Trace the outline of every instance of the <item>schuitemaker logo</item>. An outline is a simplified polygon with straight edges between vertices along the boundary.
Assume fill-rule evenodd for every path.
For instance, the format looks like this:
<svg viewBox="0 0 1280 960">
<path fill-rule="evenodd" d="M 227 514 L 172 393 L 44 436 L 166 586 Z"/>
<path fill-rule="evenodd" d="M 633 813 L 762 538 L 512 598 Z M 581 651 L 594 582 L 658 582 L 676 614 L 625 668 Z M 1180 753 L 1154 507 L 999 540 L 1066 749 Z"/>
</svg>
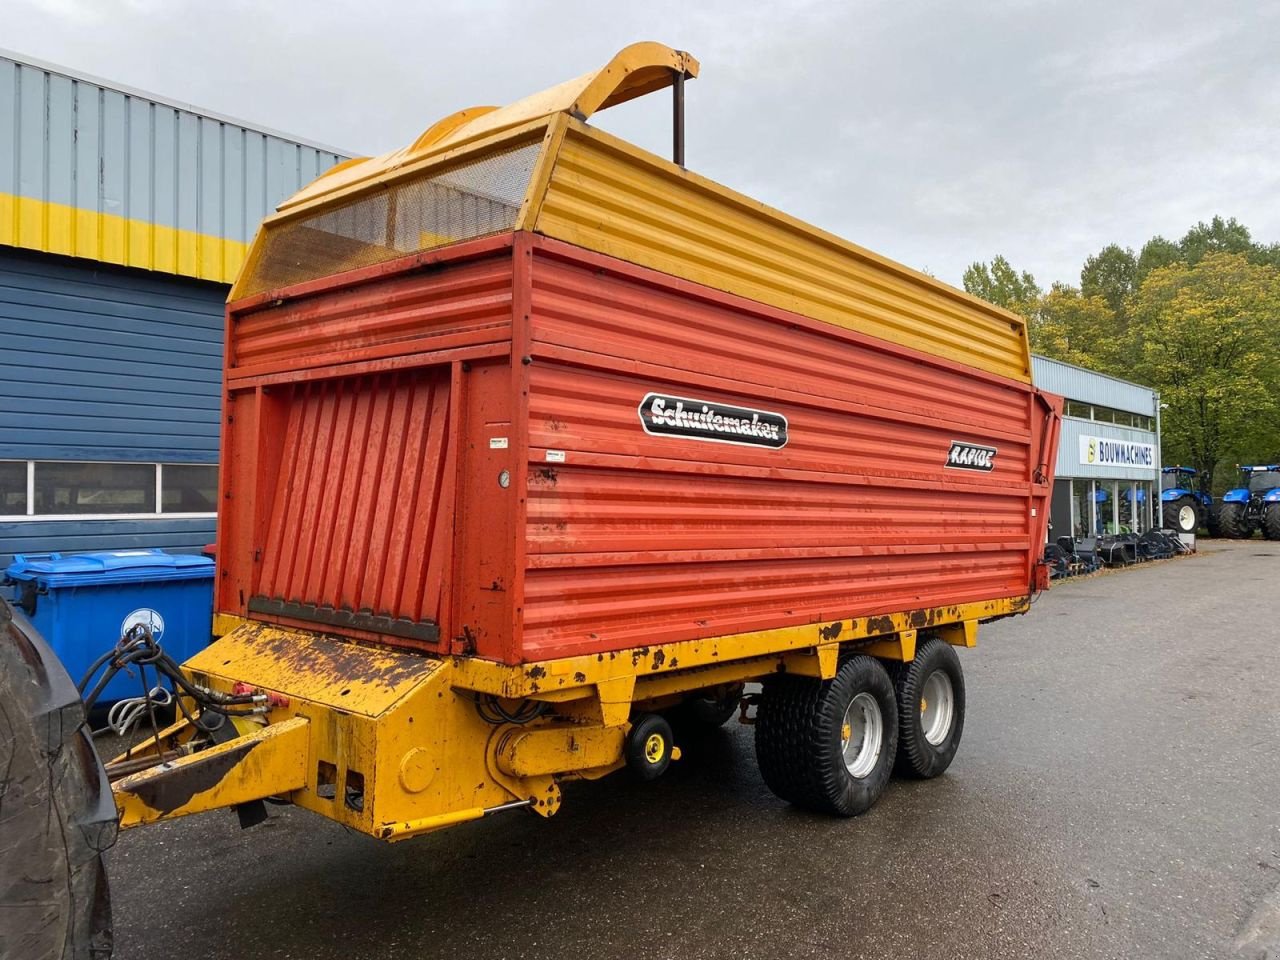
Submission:
<svg viewBox="0 0 1280 960">
<path fill-rule="evenodd" d="M 994 468 L 994 463 L 998 448 L 953 441 L 951 445 L 945 466 L 951 468 L 991 472 Z"/>
<path fill-rule="evenodd" d="M 651 393 L 646 395 L 637 409 L 643 428 L 648 434 L 718 442 L 759 446 L 777 449 L 785 446 L 788 440 L 787 421 L 783 415 L 767 411 L 736 407 L 707 401 Z"/>
</svg>

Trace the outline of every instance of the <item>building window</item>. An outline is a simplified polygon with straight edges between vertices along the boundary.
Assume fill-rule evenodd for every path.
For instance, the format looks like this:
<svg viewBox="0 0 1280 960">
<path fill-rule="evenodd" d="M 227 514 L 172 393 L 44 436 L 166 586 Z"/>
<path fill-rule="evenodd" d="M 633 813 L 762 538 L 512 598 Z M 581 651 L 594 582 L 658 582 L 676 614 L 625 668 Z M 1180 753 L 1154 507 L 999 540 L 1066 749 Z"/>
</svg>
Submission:
<svg viewBox="0 0 1280 960">
<path fill-rule="evenodd" d="M 0 461 L 0 516 L 24 515 L 28 512 L 27 501 L 27 488 L 28 466 L 26 461 Z"/>
<path fill-rule="evenodd" d="M 63 518 L 140 519 L 168 515 L 213 517 L 217 512 L 217 465 L 59 461 L 0 461 L 0 515 L 9 519 L 52 519 Z"/>
<path fill-rule="evenodd" d="M 1064 415 L 1082 419 L 1092 419 L 1092 409 L 1090 405 L 1073 400 L 1067 399 L 1064 404 Z"/>
<path fill-rule="evenodd" d="M 40 516 L 72 515 L 142 514 L 155 512 L 155 467 L 147 464 L 110 463 L 36 462 L 34 490 L 35 500 L 33 512 Z"/>
<path fill-rule="evenodd" d="M 214 513 L 217 507 L 218 468 L 214 465 L 170 465 L 160 465 L 161 475 L 161 511 L 165 513 Z"/>
<path fill-rule="evenodd" d="M 1154 431 L 1154 417 L 1081 402 L 1067 398 L 1064 403 L 1064 416 L 1141 429 L 1150 432 Z"/>
</svg>

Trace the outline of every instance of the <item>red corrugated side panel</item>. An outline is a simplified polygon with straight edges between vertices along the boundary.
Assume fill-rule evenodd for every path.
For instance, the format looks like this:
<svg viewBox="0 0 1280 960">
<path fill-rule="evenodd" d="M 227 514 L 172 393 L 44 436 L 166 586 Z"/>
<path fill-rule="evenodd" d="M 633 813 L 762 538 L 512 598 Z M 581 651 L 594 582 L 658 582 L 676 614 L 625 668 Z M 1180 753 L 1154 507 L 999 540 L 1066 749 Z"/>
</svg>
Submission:
<svg viewBox="0 0 1280 960">
<path fill-rule="evenodd" d="M 551 241 L 537 239 L 531 275 L 531 364 L 529 368 L 529 465 L 522 659 L 529 660 L 1028 594 L 1044 537 L 1046 482 L 1056 438 L 1054 402 L 1025 385 L 840 330 Z M 651 420 L 655 398 L 666 416 L 676 407 L 785 424 L 786 443 L 714 429 L 695 439 L 688 419 Z"/>
<path fill-rule="evenodd" d="M 511 236 L 470 243 L 235 303 L 229 307 L 222 479 L 224 507 L 219 520 L 217 610 L 427 649 L 448 648 L 441 629 L 450 612 L 459 443 L 454 395 L 464 362 L 498 357 L 504 365 L 510 348 L 512 305 Z"/>
<path fill-rule="evenodd" d="M 1036 578 L 1057 431 L 1056 402 L 1030 387 L 542 238 L 521 233 L 473 241 L 230 304 L 216 607 L 222 612 L 439 652 L 470 653 L 512 663 L 1027 594 Z"/>
</svg>

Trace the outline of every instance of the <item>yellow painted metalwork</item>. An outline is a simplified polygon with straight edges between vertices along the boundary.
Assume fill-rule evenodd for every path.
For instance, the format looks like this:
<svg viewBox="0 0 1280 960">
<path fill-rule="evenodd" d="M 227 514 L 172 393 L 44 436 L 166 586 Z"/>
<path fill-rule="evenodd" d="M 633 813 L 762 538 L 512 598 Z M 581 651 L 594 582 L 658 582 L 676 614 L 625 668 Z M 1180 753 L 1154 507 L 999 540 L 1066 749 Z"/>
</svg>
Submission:
<svg viewBox="0 0 1280 960">
<path fill-rule="evenodd" d="M 882 656 L 906 657 L 919 629 L 937 632 L 953 642 L 975 639 L 978 620 L 1026 611 L 1027 598 L 1011 598 L 755 632 L 514 666 L 469 657 L 439 658 L 246 620 L 183 665 L 195 683 L 226 692 L 241 684 L 273 696 L 264 723 L 236 720 L 239 738 L 186 756 L 191 729 L 182 721 L 163 733 L 160 759 L 172 760 L 116 782 L 116 799 L 127 826 L 231 805 L 266 796 L 287 794 L 291 802 L 374 836 L 395 841 L 521 804 L 542 816 L 554 815 L 562 801 L 558 780 L 599 777 L 621 767 L 631 711 L 676 702 L 683 694 L 760 678 L 778 670 L 825 678 L 834 676 L 840 650 L 849 647 Z M 523 726 L 484 719 L 476 701 L 488 694 L 515 711 L 522 701 L 543 701 L 550 711 Z M 200 787 L 179 802 L 156 802 L 156 785 L 164 780 L 181 790 L 185 773 Z M 154 751 L 136 750 L 118 759 L 135 763 Z"/>
<path fill-rule="evenodd" d="M 696 78 L 700 64 L 690 55 L 653 42 L 640 42 L 624 48 L 602 68 L 502 107 L 474 107 L 452 114 L 428 128 L 414 143 L 407 147 L 335 169 L 279 205 L 280 212 L 314 204 L 321 197 L 327 201 L 359 191 L 398 172 L 413 161 L 518 128 L 562 113 L 585 120 L 598 111 L 672 85 L 676 71 Z"/>
<path fill-rule="evenodd" d="M 941 639 L 953 645 L 970 648 L 975 647 L 977 642 L 978 626 L 977 622 L 963 622 L 945 625 L 937 631 Z"/>
<path fill-rule="evenodd" d="M 562 114 L 551 118 L 546 128 L 543 140 L 543 148 L 533 171 L 516 223 L 517 229 L 529 229 L 537 221 L 547 192 L 558 155 L 568 127 L 568 118 Z"/>
<path fill-rule="evenodd" d="M 739 683 L 757 679 L 778 669 L 786 654 L 735 660 L 726 663 L 698 668 L 696 672 L 679 671 L 674 673 L 653 675 L 642 678 L 634 685 L 634 703 L 678 702 L 678 696 L 696 690 Z M 583 690 L 565 691 L 566 695 L 581 695 Z M 796 672 L 806 675 L 815 675 L 802 669 Z"/>
<path fill-rule="evenodd" d="M 383 715 L 403 697 L 446 666 L 443 660 L 372 645 L 362 645 L 315 633 L 275 628 L 256 621 L 246 621 L 242 626 L 188 659 L 183 668 L 195 677 L 227 677 L 294 698 L 339 709 L 344 713 L 373 718 Z"/>
<path fill-rule="evenodd" d="M 235 615 L 222 613 L 214 613 L 212 623 L 212 635 L 215 637 L 221 637 L 231 632 L 242 624 L 248 622 L 246 619 Z"/>
<path fill-rule="evenodd" d="M 382 839 L 391 841 L 411 838 L 439 829 L 483 818 L 486 813 L 486 808 L 476 807 L 447 813 L 433 815 L 412 820 L 385 824 L 379 828 L 377 835 Z"/>
<path fill-rule="evenodd" d="M 517 727 L 505 732 L 497 747 L 497 762 L 504 773 L 517 778 L 543 775 L 568 773 L 606 767 L 619 766 L 627 727 L 580 726 L 572 724 L 557 724 L 552 726 L 527 728 Z"/>
<path fill-rule="evenodd" d="M 396 840 L 473 816 L 469 813 L 527 801 L 531 810 L 546 817 L 559 809 L 560 789 L 549 773 L 512 777 L 496 769 L 492 761 L 498 740 L 507 729 L 482 720 L 473 695 L 454 684 L 452 661 L 247 621 L 188 660 L 183 668 L 197 684 L 228 692 L 240 684 L 274 696 L 265 731 L 296 721 L 306 726 L 305 744 L 293 753 L 304 758 L 301 781 L 288 792 L 292 803 L 372 835 Z M 238 786 L 203 791 L 173 816 L 240 802 L 255 791 Z M 259 780 L 265 796 L 280 793 L 279 778 L 297 771 L 260 766 L 235 773 L 242 780 Z M 603 773 L 616 760 L 596 748 L 583 754 Z M 194 761 L 261 735 L 253 734 L 192 755 Z M 580 722 L 584 742 L 599 740 L 589 720 Z M 540 722 L 559 727 L 572 719 Z M 115 785 L 119 794 L 132 778 Z M 134 802 L 119 795 L 120 805 Z"/>
<path fill-rule="evenodd" d="M 1024 319 L 697 175 L 584 123 L 596 111 L 669 85 L 678 72 L 696 77 L 699 64 L 690 56 L 655 43 L 627 47 L 600 70 L 499 109 L 473 107 L 440 120 L 404 149 L 337 167 L 281 204 L 251 245 L 255 253 L 290 219 L 345 203 L 399 182 L 438 175 L 455 166 L 503 153 L 524 140 L 543 137 L 544 149 L 525 195 L 514 229 L 529 230 L 736 295 L 1029 384 L 1031 358 Z M 251 282 L 253 255 L 231 298 L 271 287 Z"/>
<path fill-rule="evenodd" d="M 534 231 L 739 296 L 1025 382 L 1031 381 L 1029 348 L 1023 319 L 708 180 L 580 122 L 570 121 Z"/>
<path fill-rule="evenodd" d="M 810 650 L 785 654 L 782 659 L 782 664 L 786 672 L 821 679 L 829 679 L 835 676 L 838 666 L 839 644 L 834 642 L 819 644 Z"/>
<path fill-rule="evenodd" d="M 225 283 L 233 282 L 239 272 L 250 246 L 242 242 L 160 225 L 141 220 L 8 194 L 0 194 L 0 245 L 10 246 Z"/>
<path fill-rule="evenodd" d="M 112 785 L 122 828 L 221 808 L 271 796 L 289 794 L 305 785 L 311 739 L 307 718 L 295 717 L 261 728 L 256 732 L 126 777 Z"/>
<path fill-rule="evenodd" d="M 877 657 L 908 662 L 914 659 L 915 655 L 917 636 L 917 630 L 903 630 L 895 636 L 866 645 L 860 651 Z M 971 621 L 974 627 L 976 636 L 977 621 Z"/>
<path fill-rule="evenodd" d="M 460 687 L 513 699 L 538 698 L 545 694 L 561 696 L 563 691 L 579 689 L 583 696 L 594 695 L 595 688 L 632 684 L 651 695 L 647 677 L 675 675 L 690 668 L 707 667 L 758 657 L 773 657 L 830 643 L 847 644 L 890 637 L 905 630 L 944 630 L 947 625 L 972 621 L 974 637 L 978 621 L 1025 612 L 1029 605 L 1028 597 L 1015 597 L 909 611 L 869 618 L 845 618 L 832 621 L 686 641 L 624 651 L 601 658 L 593 654 L 527 664 L 516 668 L 474 657 L 454 658 L 451 683 Z M 690 674 L 683 689 L 689 690 L 723 681 L 719 679 L 697 682 L 701 674 Z M 677 692 L 675 687 L 662 692 Z"/>
</svg>

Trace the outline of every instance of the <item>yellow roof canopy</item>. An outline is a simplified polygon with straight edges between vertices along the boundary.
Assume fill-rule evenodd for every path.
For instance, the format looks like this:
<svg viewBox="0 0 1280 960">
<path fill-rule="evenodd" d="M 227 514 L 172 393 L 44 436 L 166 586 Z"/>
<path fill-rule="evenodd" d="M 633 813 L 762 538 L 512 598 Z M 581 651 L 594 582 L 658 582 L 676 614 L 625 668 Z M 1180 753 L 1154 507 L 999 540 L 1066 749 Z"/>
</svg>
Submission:
<svg viewBox="0 0 1280 960">
<path fill-rule="evenodd" d="M 455 112 L 431 125 L 409 146 L 372 158 L 356 158 L 336 166 L 278 206 L 282 212 L 317 199 L 381 177 L 410 162 L 509 129 L 563 112 L 583 122 L 599 111 L 673 85 L 677 74 L 696 78 L 700 65 L 693 56 L 656 42 L 646 41 L 629 45 L 614 56 L 604 67 L 501 107 L 477 106 Z"/>
<path fill-rule="evenodd" d="M 339 166 L 292 197 L 264 221 L 230 297 L 236 300 L 481 236 L 516 231 L 529 231 L 711 288 L 1024 382 L 1031 381 L 1026 320 L 720 185 L 585 123 L 596 112 L 697 75 L 699 63 L 687 54 L 652 42 L 627 46 L 603 68 L 501 108 L 474 106 L 437 121 L 404 149 Z"/>
</svg>

